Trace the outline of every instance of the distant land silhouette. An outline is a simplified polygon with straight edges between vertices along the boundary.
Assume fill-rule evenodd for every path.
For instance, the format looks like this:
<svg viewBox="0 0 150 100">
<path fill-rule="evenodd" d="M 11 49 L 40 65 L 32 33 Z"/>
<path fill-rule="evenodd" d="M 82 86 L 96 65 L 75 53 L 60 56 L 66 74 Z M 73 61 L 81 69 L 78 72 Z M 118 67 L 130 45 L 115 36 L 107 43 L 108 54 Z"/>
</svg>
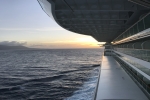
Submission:
<svg viewBox="0 0 150 100">
<path fill-rule="evenodd" d="M 0 45 L 0 50 L 18 50 L 29 49 L 31 49 L 24 46 L 12 46 Z"/>
</svg>

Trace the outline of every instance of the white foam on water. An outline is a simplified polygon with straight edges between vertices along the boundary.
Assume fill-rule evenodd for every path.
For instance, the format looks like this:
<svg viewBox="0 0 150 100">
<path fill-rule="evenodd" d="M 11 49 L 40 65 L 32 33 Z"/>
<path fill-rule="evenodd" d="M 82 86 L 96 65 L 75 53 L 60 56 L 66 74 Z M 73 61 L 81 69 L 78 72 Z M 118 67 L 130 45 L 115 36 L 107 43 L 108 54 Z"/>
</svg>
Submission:
<svg viewBox="0 0 150 100">
<path fill-rule="evenodd" d="M 81 88 L 78 89 L 80 90 L 75 91 L 73 95 L 72 96 L 65 99 L 63 100 L 93 100 L 95 95 L 95 91 L 98 79 L 99 70 L 100 69 L 96 68 L 91 72 L 91 74 L 88 81 L 87 80 Z"/>
</svg>

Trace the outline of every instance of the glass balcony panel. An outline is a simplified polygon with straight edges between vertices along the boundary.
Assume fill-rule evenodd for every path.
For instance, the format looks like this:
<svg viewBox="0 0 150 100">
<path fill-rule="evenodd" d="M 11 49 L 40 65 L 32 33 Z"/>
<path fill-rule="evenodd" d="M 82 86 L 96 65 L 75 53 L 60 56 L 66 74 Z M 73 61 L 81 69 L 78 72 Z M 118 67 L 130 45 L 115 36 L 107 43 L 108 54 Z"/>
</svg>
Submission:
<svg viewBox="0 0 150 100">
<path fill-rule="evenodd" d="M 144 24 L 142 19 L 139 23 L 138 21 L 138 28 L 139 32 L 143 31 L 144 29 Z"/>
<path fill-rule="evenodd" d="M 130 36 L 134 35 L 133 34 L 133 28 L 130 28 L 129 32 L 130 30 Z"/>
<path fill-rule="evenodd" d="M 135 25 L 134 25 L 133 29 L 134 27 L 134 34 L 137 34 L 138 32 L 137 24 Z"/>
<path fill-rule="evenodd" d="M 148 15 L 148 16 L 144 18 L 145 28 L 146 29 L 150 28 L 150 15 Z"/>
<path fill-rule="evenodd" d="M 128 29 L 127 34 L 127 36 L 128 38 L 130 33 Z"/>
<path fill-rule="evenodd" d="M 150 62 L 150 50 L 134 49 L 130 48 L 116 48 L 116 50 L 125 54 L 138 58 L 142 60 Z"/>
</svg>

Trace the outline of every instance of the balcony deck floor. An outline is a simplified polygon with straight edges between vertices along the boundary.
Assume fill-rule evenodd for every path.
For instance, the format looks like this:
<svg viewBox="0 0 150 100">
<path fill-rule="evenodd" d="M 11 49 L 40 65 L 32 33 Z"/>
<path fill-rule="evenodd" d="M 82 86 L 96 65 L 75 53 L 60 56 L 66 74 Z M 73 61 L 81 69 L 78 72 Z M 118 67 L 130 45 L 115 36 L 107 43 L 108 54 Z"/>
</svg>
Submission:
<svg viewBox="0 0 150 100">
<path fill-rule="evenodd" d="M 142 91 L 130 77 L 124 70 L 121 66 L 113 57 L 109 56 L 103 56 L 103 58 L 101 68 L 100 77 L 98 87 L 97 93 L 96 100 L 123 100 L 148 100 L 147 96 L 142 92 Z"/>
</svg>

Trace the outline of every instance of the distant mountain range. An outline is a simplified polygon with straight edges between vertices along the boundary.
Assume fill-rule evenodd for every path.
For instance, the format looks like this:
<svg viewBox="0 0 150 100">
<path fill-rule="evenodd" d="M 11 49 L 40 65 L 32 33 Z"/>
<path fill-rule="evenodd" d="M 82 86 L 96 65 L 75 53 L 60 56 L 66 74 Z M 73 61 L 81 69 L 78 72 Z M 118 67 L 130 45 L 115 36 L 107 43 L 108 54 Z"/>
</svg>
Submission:
<svg viewBox="0 0 150 100">
<path fill-rule="evenodd" d="M 0 50 L 18 50 L 31 49 L 24 46 L 12 46 L 0 45 Z"/>
</svg>

